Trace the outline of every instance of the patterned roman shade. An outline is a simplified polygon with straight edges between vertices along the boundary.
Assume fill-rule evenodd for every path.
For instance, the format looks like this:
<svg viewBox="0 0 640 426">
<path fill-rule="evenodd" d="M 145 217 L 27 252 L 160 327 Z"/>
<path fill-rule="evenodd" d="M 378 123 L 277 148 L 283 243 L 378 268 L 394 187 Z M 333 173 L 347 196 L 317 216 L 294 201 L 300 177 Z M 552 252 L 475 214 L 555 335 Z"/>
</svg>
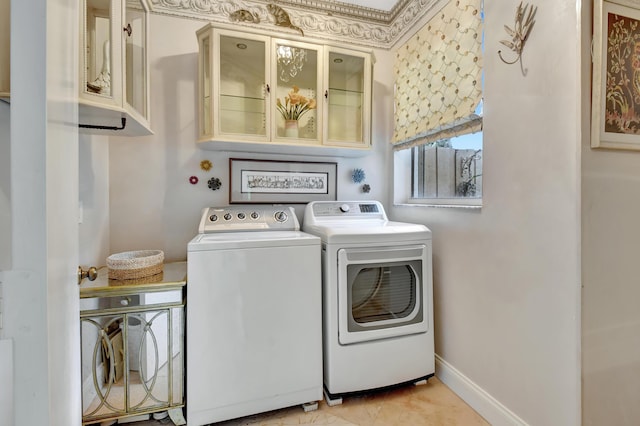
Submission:
<svg viewBox="0 0 640 426">
<path fill-rule="evenodd" d="M 483 118 L 475 113 L 482 96 L 482 31 L 481 0 L 450 0 L 431 20 L 398 50 L 394 69 L 396 77 L 395 92 L 395 128 L 393 140 L 394 149 L 403 149 L 480 130 Z"/>
</svg>

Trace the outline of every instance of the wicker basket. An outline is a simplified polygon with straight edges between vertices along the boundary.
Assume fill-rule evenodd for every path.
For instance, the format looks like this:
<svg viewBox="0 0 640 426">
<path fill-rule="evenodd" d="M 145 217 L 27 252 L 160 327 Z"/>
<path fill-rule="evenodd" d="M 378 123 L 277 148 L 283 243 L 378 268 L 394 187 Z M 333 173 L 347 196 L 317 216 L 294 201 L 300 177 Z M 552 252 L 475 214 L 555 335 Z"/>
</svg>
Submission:
<svg viewBox="0 0 640 426">
<path fill-rule="evenodd" d="M 158 274 L 163 272 L 163 267 L 164 255 L 163 251 L 157 250 L 144 250 L 140 251 L 133 251 L 114 254 L 108 257 L 106 261 L 108 269 L 109 279 L 122 280 L 126 280 L 137 279 Z"/>
<path fill-rule="evenodd" d="M 162 283 L 164 276 L 163 272 L 160 273 L 143 277 L 131 279 L 116 279 L 110 278 L 108 281 L 108 285 L 113 287 L 120 286 L 124 286 L 146 284 L 153 284 Z"/>
</svg>

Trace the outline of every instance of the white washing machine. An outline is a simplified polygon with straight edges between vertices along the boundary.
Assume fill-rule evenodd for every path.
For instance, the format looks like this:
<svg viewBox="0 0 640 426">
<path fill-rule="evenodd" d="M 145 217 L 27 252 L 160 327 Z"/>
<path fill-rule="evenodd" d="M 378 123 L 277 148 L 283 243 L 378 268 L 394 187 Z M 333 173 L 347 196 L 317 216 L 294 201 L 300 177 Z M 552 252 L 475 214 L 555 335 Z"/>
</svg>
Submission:
<svg viewBox="0 0 640 426">
<path fill-rule="evenodd" d="M 341 403 L 344 395 L 406 383 L 424 381 L 435 374 L 432 286 L 432 243 L 430 230 L 423 225 L 388 221 L 382 205 L 376 201 L 332 202 L 310 202 L 305 208 L 303 231 L 322 237 L 324 382 L 325 396 L 330 406 Z"/>
<path fill-rule="evenodd" d="M 186 354 L 186 413 L 189 426 L 202 425 L 299 404 L 310 410 L 317 408 L 317 401 L 322 400 L 322 351 L 320 238 L 300 231 L 294 208 L 267 206 L 233 206 L 222 208 L 207 208 L 203 210 L 198 235 L 188 243 Z"/>
</svg>

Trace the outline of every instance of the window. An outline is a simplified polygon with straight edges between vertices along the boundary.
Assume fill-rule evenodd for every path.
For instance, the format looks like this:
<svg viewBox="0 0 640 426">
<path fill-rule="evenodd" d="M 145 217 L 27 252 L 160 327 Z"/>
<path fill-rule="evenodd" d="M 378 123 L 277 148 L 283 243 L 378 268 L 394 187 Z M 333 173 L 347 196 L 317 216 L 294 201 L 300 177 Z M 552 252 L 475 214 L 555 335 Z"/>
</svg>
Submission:
<svg viewBox="0 0 640 426">
<path fill-rule="evenodd" d="M 475 204 L 473 199 L 482 199 L 482 130 L 474 133 L 469 133 L 416 146 L 411 149 L 411 198 L 413 202 L 425 202 L 425 199 L 447 200 L 447 203 L 456 204 Z M 482 116 L 482 102 L 480 102 L 477 109 L 477 115 Z M 456 203 L 455 198 L 467 198 Z"/>
<path fill-rule="evenodd" d="M 396 191 L 395 201 L 425 204 L 459 204 L 480 205 L 482 194 L 482 26 L 483 19 L 482 0 L 451 0 L 429 20 L 427 24 L 402 46 L 398 50 L 396 59 L 395 126 L 393 145 L 397 167 L 410 169 L 410 173 L 396 173 L 396 177 L 401 176 L 401 182 L 395 182 L 396 190 L 400 184 L 405 186 L 400 200 Z"/>
</svg>

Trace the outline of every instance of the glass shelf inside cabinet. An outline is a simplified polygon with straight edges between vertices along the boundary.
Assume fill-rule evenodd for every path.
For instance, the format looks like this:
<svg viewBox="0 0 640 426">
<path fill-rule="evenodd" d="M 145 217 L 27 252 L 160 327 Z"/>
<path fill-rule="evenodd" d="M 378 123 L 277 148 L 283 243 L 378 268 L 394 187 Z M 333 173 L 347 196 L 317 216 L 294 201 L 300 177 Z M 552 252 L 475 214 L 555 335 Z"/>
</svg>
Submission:
<svg viewBox="0 0 640 426">
<path fill-rule="evenodd" d="M 259 98 L 252 98 L 230 95 L 220 95 L 220 112 L 221 124 L 220 122 L 221 131 L 225 133 L 233 133 L 266 135 L 265 114 L 265 99 Z"/>
<path fill-rule="evenodd" d="M 329 89 L 329 119 L 328 123 L 329 137 L 333 140 L 356 141 L 362 140 L 362 106 L 364 93 L 360 92 L 355 92 L 339 89 Z"/>
<path fill-rule="evenodd" d="M 362 108 L 363 92 L 357 92 L 340 89 L 330 88 L 329 93 L 330 105 L 339 106 L 347 108 L 354 108 L 358 110 Z"/>
</svg>

